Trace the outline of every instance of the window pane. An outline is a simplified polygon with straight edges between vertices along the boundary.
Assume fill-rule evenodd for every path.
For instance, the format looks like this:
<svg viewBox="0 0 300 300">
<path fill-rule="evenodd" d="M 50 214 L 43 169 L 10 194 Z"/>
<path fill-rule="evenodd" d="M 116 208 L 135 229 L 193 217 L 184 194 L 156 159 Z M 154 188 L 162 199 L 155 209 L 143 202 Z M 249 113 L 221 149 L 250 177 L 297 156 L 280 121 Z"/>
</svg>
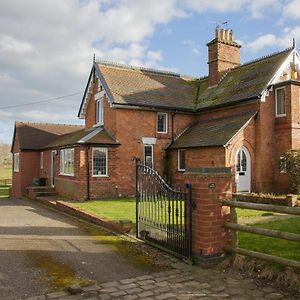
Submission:
<svg viewBox="0 0 300 300">
<path fill-rule="evenodd" d="M 167 131 L 167 114 L 163 113 L 158 113 L 157 116 L 157 130 L 158 132 L 162 132 L 166 133 Z"/>
<path fill-rule="evenodd" d="M 185 150 L 179 150 L 179 152 L 177 153 L 179 153 L 178 157 L 179 161 L 179 170 L 185 170 Z"/>
<path fill-rule="evenodd" d="M 277 89 L 276 92 L 276 98 L 277 102 L 276 100 L 277 110 L 277 115 L 280 115 L 285 114 L 285 96 L 284 89 Z"/>
<path fill-rule="evenodd" d="M 96 176 L 100 176 L 107 175 L 107 149 L 95 148 L 93 148 L 93 175 Z"/>
<path fill-rule="evenodd" d="M 74 175 L 74 149 L 62 149 L 60 152 L 60 173 L 66 175 Z"/>
<path fill-rule="evenodd" d="M 145 145 L 144 148 L 144 161 L 145 165 L 152 168 L 153 166 L 152 167 L 153 162 L 152 155 L 152 146 L 150 145 Z"/>
<path fill-rule="evenodd" d="M 242 156 L 241 165 L 242 171 L 247 171 L 247 161 L 245 152 L 242 150 L 241 153 L 242 151 Z"/>
</svg>

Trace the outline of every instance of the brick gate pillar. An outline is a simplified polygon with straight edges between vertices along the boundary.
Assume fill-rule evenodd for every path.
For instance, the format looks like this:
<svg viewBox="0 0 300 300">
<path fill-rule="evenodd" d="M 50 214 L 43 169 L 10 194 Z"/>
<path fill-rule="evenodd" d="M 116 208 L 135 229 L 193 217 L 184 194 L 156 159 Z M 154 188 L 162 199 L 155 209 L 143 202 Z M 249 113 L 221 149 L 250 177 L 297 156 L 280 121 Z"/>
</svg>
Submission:
<svg viewBox="0 0 300 300">
<path fill-rule="evenodd" d="M 229 209 L 226 207 L 222 207 L 222 200 L 227 199 L 231 199 L 232 195 L 232 190 L 234 186 L 234 176 L 232 173 L 230 168 L 220 167 L 222 168 L 211 167 L 213 168 L 191 168 L 185 171 L 185 183 L 188 183 L 192 185 L 192 198 L 195 204 L 195 208 L 192 215 L 193 247 L 192 246 L 195 262 L 202 265 L 209 265 L 217 263 L 224 255 L 223 249 L 225 245 L 230 244 L 230 236 L 228 230 L 223 227 L 223 224 L 229 219 Z"/>
</svg>

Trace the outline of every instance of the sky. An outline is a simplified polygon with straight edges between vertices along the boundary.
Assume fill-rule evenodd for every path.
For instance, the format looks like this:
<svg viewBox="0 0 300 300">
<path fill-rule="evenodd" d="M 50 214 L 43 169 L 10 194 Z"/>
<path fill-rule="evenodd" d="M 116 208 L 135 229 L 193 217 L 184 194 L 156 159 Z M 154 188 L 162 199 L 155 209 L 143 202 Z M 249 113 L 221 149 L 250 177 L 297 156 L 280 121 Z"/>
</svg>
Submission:
<svg viewBox="0 0 300 300">
<path fill-rule="evenodd" d="M 94 52 L 97 59 L 106 60 L 128 64 L 172 71 L 197 77 L 207 75 L 207 43 L 214 38 L 214 30 L 217 25 L 233 30 L 236 40 L 242 45 L 241 54 L 241 61 L 246 62 L 291 46 L 293 37 L 300 43 L 300 0 L 141 0 L 0 0 L 0 142 L 11 143 L 15 121 L 26 121 L 75 124 L 82 124 L 83 120 L 78 120 L 77 115 L 92 64 Z"/>
</svg>

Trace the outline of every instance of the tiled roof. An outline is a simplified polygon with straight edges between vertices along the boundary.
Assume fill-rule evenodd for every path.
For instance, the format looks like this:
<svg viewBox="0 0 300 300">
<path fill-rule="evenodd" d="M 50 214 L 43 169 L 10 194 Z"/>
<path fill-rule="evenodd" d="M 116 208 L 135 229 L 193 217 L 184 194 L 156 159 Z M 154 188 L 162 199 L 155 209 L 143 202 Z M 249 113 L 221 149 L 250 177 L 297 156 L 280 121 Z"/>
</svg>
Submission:
<svg viewBox="0 0 300 300">
<path fill-rule="evenodd" d="M 198 81 L 196 78 L 182 77 L 179 74 L 140 68 L 133 68 L 126 66 L 115 64 L 103 63 L 99 63 L 98 66 L 103 77 L 114 99 L 114 103 L 139 106 L 151 106 L 171 108 L 176 107 L 182 109 L 194 110 L 198 86 Z"/>
<path fill-rule="evenodd" d="M 286 50 L 240 66 L 232 69 L 228 72 L 216 87 L 207 88 L 208 86 L 208 79 L 201 80 L 199 87 L 199 95 L 197 101 L 197 110 L 206 109 L 212 107 L 234 103 L 243 100 L 251 99 L 256 97 L 259 98 L 262 92 L 267 86 L 282 64 L 290 54 L 293 49 L 291 48 Z"/>
<path fill-rule="evenodd" d="M 77 130 L 83 128 L 83 126 L 76 125 L 58 124 L 41 123 L 23 122 L 16 122 L 15 127 L 15 134 L 18 136 L 20 148 L 22 150 L 37 150 L 41 148 L 48 143 L 52 142 L 60 136 Z"/>
<path fill-rule="evenodd" d="M 95 128 L 85 129 L 83 128 L 79 130 L 63 135 L 59 137 L 50 143 L 46 144 L 43 148 L 52 148 L 72 145 L 79 144 L 88 144 L 111 145 L 120 145 L 108 132 L 105 128 L 101 127 L 97 127 Z"/>
<path fill-rule="evenodd" d="M 205 122 L 201 121 L 193 125 L 180 135 L 169 147 L 169 149 L 189 148 L 194 147 L 224 146 L 247 124 L 250 119 L 256 115 L 256 112 L 251 111 L 246 113 L 228 117 L 210 120 Z"/>
<path fill-rule="evenodd" d="M 110 63 L 102 62 L 95 63 L 96 72 L 103 82 L 112 97 L 111 101 L 115 104 L 124 105 L 173 109 L 194 111 L 208 109 L 254 98 L 258 99 L 283 62 L 284 62 L 294 49 L 290 48 L 283 51 L 251 62 L 229 70 L 217 86 L 213 87 L 208 87 L 208 76 L 200 79 L 189 77 L 185 77 L 175 73 L 139 68 Z"/>
</svg>

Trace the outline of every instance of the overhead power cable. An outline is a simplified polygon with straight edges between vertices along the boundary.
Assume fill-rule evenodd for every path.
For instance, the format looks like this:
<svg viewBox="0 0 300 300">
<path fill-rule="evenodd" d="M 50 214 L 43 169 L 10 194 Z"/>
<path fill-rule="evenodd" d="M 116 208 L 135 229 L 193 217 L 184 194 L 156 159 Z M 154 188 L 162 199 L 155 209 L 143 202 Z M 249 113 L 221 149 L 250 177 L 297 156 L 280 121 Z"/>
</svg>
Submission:
<svg viewBox="0 0 300 300">
<path fill-rule="evenodd" d="M 8 106 L 0 107 L 0 109 L 6 109 L 15 108 L 19 107 L 32 105 L 36 104 L 45 103 L 53 101 L 55 101 L 66 98 L 81 94 L 83 94 L 83 91 L 79 92 L 78 92 L 70 94 L 60 96 L 52 98 L 50 98 L 42 100 L 34 101 L 21 104 L 12 105 Z"/>
</svg>

